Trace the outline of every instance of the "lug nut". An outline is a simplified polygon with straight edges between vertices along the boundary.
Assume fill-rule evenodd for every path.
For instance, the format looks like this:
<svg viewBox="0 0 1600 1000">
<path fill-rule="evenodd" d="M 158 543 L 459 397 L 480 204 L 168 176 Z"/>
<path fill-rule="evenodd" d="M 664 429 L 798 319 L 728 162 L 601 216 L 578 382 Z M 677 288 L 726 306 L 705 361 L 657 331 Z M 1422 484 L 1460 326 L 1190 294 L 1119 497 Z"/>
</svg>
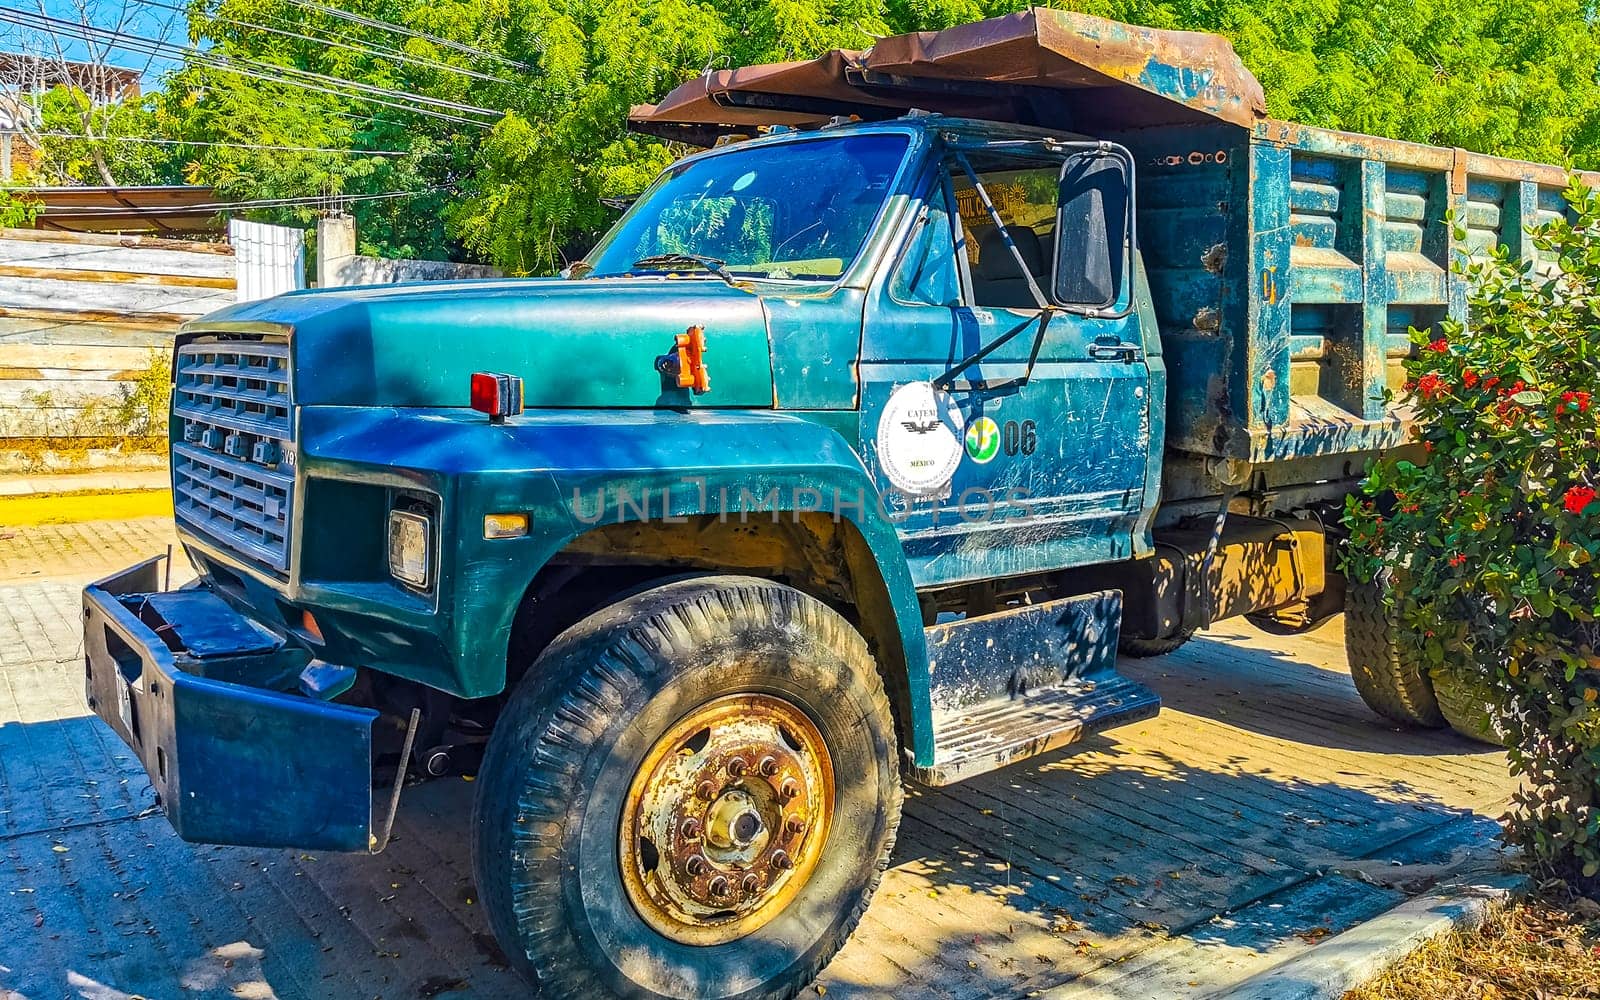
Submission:
<svg viewBox="0 0 1600 1000">
<path fill-rule="evenodd" d="M 793 778 L 786 778 L 779 787 L 779 796 L 786 801 L 795 798 L 799 792 L 799 787 Z"/>
<path fill-rule="evenodd" d="M 728 762 L 727 767 L 729 774 L 735 777 L 740 777 L 745 773 L 748 767 L 747 761 L 741 757 L 734 757 Z"/>
<path fill-rule="evenodd" d="M 807 822 L 802 816 L 791 816 L 786 820 L 785 827 L 787 832 L 791 835 L 797 836 L 804 833 L 807 828 Z"/>
<path fill-rule="evenodd" d="M 709 892 L 716 897 L 723 897 L 727 895 L 730 887 L 727 879 L 722 876 L 717 876 L 711 880 L 708 886 Z"/>
<path fill-rule="evenodd" d="M 776 775 L 779 769 L 778 761 L 773 757 L 769 756 L 763 758 L 758 765 L 760 773 L 764 776 L 769 777 Z"/>
<path fill-rule="evenodd" d="M 696 793 L 700 799 L 709 801 L 715 796 L 715 788 L 710 780 L 704 780 L 697 785 Z"/>
<path fill-rule="evenodd" d="M 786 871 L 794 868 L 794 863 L 791 857 L 784 850 L 779 850 L 773 853 L 771 861 L 773 867 L 781 871 Z"/>
<path fill-rule="evenodd" d="M 707 862 L 701 855 L 693 855 L 685 863 L 685 870 L 692 876 L 698 876 L 704 873 L 707 868 Z"/>
<path fill-rule="evenodd" d="M 697 839 L 701 833 L 701 826 L 700 821 L 692 817 L 684 819 L 680 827 L 680 833 L 686 839 Z"/>
<path fill-rule="evenodd" d="M 758 876 L 752 873 L 744 877 L 741 884 L 742 891 L 747 895 L 752 895 L 758 891 L 760 884 Z"/>
</svg>

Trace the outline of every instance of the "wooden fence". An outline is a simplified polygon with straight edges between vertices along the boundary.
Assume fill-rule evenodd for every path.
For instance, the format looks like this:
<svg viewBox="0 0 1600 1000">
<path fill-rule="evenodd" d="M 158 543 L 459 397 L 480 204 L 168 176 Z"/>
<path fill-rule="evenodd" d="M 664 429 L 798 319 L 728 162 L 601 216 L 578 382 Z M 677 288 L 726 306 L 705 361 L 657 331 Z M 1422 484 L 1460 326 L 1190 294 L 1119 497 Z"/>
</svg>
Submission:
<svg viewBox="0 0 1600 1000">
<path fill-rule="evenodd" d="M 236 298 L 236 262 L 230 245 L 118 236 L 0 229 L 0 438 L 75 438 L 163 433 L 167 386 L 166 368 L 175 331 L 180 323 L 234 302 Z"/>
</svg>

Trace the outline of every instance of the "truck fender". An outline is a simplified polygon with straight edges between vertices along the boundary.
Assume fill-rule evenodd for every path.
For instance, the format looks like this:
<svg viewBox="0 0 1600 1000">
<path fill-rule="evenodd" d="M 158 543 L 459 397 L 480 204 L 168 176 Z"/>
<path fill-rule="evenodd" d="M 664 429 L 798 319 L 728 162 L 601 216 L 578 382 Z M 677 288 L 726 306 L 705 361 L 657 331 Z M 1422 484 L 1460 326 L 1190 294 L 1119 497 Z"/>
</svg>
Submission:
<svg viewBox="0 0 1600 1000">
<path fill-rule="evenodd" d="M 887 605 L 896 642 L 882 642 L 884 656 L 901 661 L 881 664 L 886 672 L 903 677 L 910 756 L 917 763 L 932 757 L 930 683 L 921 609 L 894 525 L 861 458 L 835 430 L 816 422 L 785 413 L 697 413 L 683 414 L 639 414 L 635 424 L 608 418 L 603 426 L 586 428 L 588 466 L 551 469 L 550 473 L 571 529 L 562 547 L 607 524 L 655 520 L 671 523 L 709 517 L 733 523 L 794 521 L 803 516 L 823 516 L 853 526 L 864 548 L 847 566 L 864 606 L 869 596 Z M 861 588 L 880 588 L 878 595 L 862 595 Z"/>
</svg>

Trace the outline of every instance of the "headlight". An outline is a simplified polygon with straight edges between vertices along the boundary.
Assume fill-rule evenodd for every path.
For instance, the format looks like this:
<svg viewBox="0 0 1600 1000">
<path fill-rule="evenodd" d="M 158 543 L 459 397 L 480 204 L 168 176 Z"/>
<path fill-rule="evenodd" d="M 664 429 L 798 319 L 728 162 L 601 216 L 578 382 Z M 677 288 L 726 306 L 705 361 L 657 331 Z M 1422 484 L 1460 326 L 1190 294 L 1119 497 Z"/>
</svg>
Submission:
<svg viewBox="0 0 1600 1000">
<path fill-rule="evenodd" d="M 431 523 L 427 516 L 407 510 L 390 510 L 388 526 L 388 561 L 390 574 L 400 581 L 417 588 L 428 587 L 431 562 Z"/>
</svg>

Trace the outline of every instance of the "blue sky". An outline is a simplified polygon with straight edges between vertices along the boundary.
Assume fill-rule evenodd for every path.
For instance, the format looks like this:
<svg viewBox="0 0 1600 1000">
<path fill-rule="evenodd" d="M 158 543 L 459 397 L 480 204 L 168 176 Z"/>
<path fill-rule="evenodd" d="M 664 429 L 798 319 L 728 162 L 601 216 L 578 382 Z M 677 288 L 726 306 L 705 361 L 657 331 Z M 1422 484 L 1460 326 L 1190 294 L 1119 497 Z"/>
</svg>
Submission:
<svg viewBox="0 0 1600 1000">
<path fill-rule="evenodd" d="M 144 5 L 136 0 L 42 0 L 47 16 L 75 22 L 80 18 L 80 9 L 87 9 L 91 25 L 113 30 L 121 20 L 123 33 L 157 39 L 179 45 L 187 44 L 186 23 L 183 15 L 161 8 Z M 143 70 L 149 62 L 144 78 L 147 86 L 154 85 L 162 71 L 173 66 L 173 60 L 131 51 L 113 49 L 110 61 L 120 66 Z M 16 50 L 21 47 L 19 35 L 30 34 L 11 25 L 0 25 L 0 50 Z M 82 38 L 67 35 L 59 38 L 70 58 L 83 59 L 89 54 Z M 18 10 L 38 10 L 38 0 L 0 0 L 5 5 Z M 51 39 L 36 31 L 29 40 L 29 48 L 48 43 Z M 179 0 L 161 0 L 170 6 L 184 6 Z"/>
</svg>

